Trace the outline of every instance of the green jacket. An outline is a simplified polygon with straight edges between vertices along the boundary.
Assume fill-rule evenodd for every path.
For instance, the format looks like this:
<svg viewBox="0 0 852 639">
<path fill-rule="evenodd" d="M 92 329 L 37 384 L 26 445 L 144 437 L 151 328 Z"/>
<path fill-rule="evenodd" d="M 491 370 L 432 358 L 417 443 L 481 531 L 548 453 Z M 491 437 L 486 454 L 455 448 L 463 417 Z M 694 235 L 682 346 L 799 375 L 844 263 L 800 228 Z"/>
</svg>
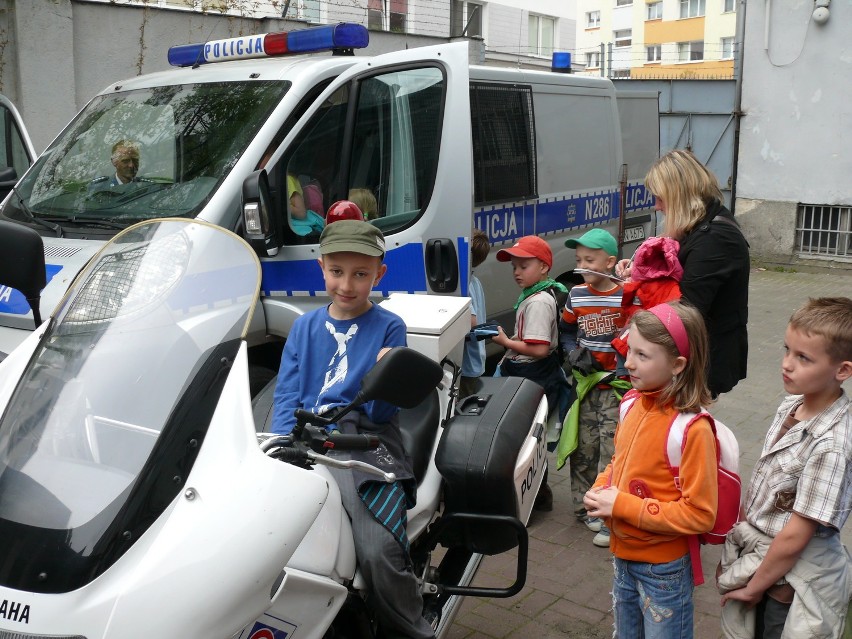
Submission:
<svg viewBox="0 0 852 639">
<path fill-rule="evenodd" d="M 605 383 L 610 385 L 614 394 L 620 400 L 623 393 L 630 389 L 631 385 L 629 381 L 616 378 L 612 371 L 597 371 L 588 375 L 584 375 L 574 368 L 572 374 L 576 381 L 575 389 L 577 397 L 566 415 L 556 450 L 557 458 L 557 469 L 561 469 L 565 464 L 568 457 L 576 450 L 578 443 L 579 415 L 581 403 L 590 390 L 599 384 Z"/>
</svg>

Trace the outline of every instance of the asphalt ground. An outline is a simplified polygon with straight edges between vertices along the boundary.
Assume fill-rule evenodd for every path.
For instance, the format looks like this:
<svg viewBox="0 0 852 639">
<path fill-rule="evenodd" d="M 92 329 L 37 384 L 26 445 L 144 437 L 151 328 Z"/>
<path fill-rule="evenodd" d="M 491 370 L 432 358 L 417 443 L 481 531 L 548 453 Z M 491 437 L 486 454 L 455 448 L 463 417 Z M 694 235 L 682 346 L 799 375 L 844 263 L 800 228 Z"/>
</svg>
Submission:
<svg viewBox="0 0 852 639">
<path fill-rule="evenodd" d="M 576 521 L 571 509 L 569 465 L 557 472 L 551 456 L 550 483 L 554 493 L 553 512 L 534 512 L 529 525 L 530 543 L 526 585 L 518 595 L 505 599 L 466 598 L 448 635 L 453 639 L 552 638 L 607 638 L 612 636 L 612 561 L 608 549 L 595 547 L 591 541 L 594 534 Z M 711 410 L 715 417 L 731 428 L 738 437 L 741 452 L 740 473 L 745 491 L 769 425 L 784 394 L 780 373 L 784 331 L 791 313 L 812 297 L 844 295 L 852 297 L 852 270 L 823 273 L 780 272 L 753 268 L 750 279 L 748 376 L 731 392 L 720 397 Z M 694 590 L 696 639 L 717 639 L 720 635 L 720 599 L 713 584 L 712 576 L 721 551 L 721 546 L 705 546 L 701 552 L 706 582 Z M 504 587 L 513 582 L 516 566 L 515 551 L 498 556 L 485 558 L 475 581 L 477 585 Z M 852 549 L 852 528 L 848 524 L 841 533 L 844 543 Z M 852 384 L 847 383 L 846 392 L 852 392 Z"/>
</svg>

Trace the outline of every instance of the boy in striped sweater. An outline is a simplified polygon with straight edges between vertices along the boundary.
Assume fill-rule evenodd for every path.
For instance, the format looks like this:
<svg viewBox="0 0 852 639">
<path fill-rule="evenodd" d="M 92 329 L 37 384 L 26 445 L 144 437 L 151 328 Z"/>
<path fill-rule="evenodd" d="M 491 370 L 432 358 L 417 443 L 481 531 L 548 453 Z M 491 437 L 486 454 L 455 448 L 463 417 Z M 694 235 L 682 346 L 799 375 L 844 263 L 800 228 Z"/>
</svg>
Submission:
<svg viewBox="0 0 852 639">
<path fill-rule="evenodd" d="M 586 361 L 585 371 L 575 367 L 572 371 L 578 382 L 579 421 L 576 448 L 570 456 L 572 493 L 575 516 L 596 534 L 592 542 L 598 547 L 609 547 L 609 531 L 600 519 L 588 517 L 583 502 L 584 496 L 594 482 L 600 469 L 608 464 L 614 453 L 613 438 L 618 419 L 621 392 L 613 386 L 626 386 L 625 381 L 617 380 L 615 351 L 610 343 L 618 334 L 622 309 L 622 286 L 610 277 L 617 259 L 617 244 L 615 238 L 604 229 L 594 228 L 577 239 L 570 239 L 565 242 L 566 247 L 575 249 L 577 272 L 583 276 L 584 283 L 573 287 L 566 302 L 560 323 L 560 332 L 565 350 L 569 352 L 569 362 Z M 582 397 L 579 391 L 587 386 L 580 383 L 582 377 L 595 382 Z M 591 357 L 580 358 L 581 348 Z"/>
</svg>

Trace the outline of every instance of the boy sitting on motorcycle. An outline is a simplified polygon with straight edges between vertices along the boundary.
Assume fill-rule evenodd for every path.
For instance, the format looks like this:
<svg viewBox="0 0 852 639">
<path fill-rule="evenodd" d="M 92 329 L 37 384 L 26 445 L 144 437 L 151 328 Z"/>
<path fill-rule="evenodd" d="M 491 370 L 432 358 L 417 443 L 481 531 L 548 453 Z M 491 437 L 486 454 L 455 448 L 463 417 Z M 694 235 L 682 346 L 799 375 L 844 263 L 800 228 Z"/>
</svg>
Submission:
<svg viewBox="0 0 852 639">
<path fill-rule="evenodd" d="M 295 426 L 294 410 L 300 408 L 318 412 L 350 403 L 359 391 L 362 378 L 389 348 L 406 345 L 406 328 L 401 318 L 370 301 L 369 295 L 388 269 L 383 262 L 385 247 L 382 232 L 370 223 L 357 220 L 340 220 L 325 227 L 320 238 L 320 266 L 331 303 L 296 319 L 284 348 L 274 396 L 272 433 L 289 434 Z M 376 435 L 382 444 L 375 450 L 341 453 L 333 450 L 329 455 L 350 455 L 397 476 L 398 480 L 390 485 L 355 470 L 330 469 L 339 485 L 343 504 L 350 518 L 358 563 L 370 591 L 367 603 L 385 637 L 434 638 L 434 628 L 422 617 L 423 602 L 409 557 L 406 533 L 406 510 L 414 505 L 416 487 L 409 458 L 403 449 L 398 423 L 398 408 L 378 399 L 364 404 L 333 426 L 344 434 L 366 433 Z"/>
</svg>

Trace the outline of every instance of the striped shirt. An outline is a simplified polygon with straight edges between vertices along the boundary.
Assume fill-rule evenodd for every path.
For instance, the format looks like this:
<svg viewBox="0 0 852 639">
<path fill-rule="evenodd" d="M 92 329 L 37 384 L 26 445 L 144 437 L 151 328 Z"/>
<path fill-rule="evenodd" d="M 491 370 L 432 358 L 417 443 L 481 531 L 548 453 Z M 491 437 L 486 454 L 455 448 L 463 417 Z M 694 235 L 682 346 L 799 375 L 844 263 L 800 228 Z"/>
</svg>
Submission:
<svg viewBox="0 0 852 639">
<path fill-rule="evenodd" d="M 610 342 L 618 335 L 618 324 L 622 314 L 622 288 L 619 284 L 606 291 L 599 291 L 586 284 L 580 284 L 571 289 L 562 314 L 563 321 L 569 326 L 569 335 L 572 329 L 576 330 L 576 347 L 586 347 L 606 371 L 614 371 L 616 367 L 615 351 Z"/>
</svg>

